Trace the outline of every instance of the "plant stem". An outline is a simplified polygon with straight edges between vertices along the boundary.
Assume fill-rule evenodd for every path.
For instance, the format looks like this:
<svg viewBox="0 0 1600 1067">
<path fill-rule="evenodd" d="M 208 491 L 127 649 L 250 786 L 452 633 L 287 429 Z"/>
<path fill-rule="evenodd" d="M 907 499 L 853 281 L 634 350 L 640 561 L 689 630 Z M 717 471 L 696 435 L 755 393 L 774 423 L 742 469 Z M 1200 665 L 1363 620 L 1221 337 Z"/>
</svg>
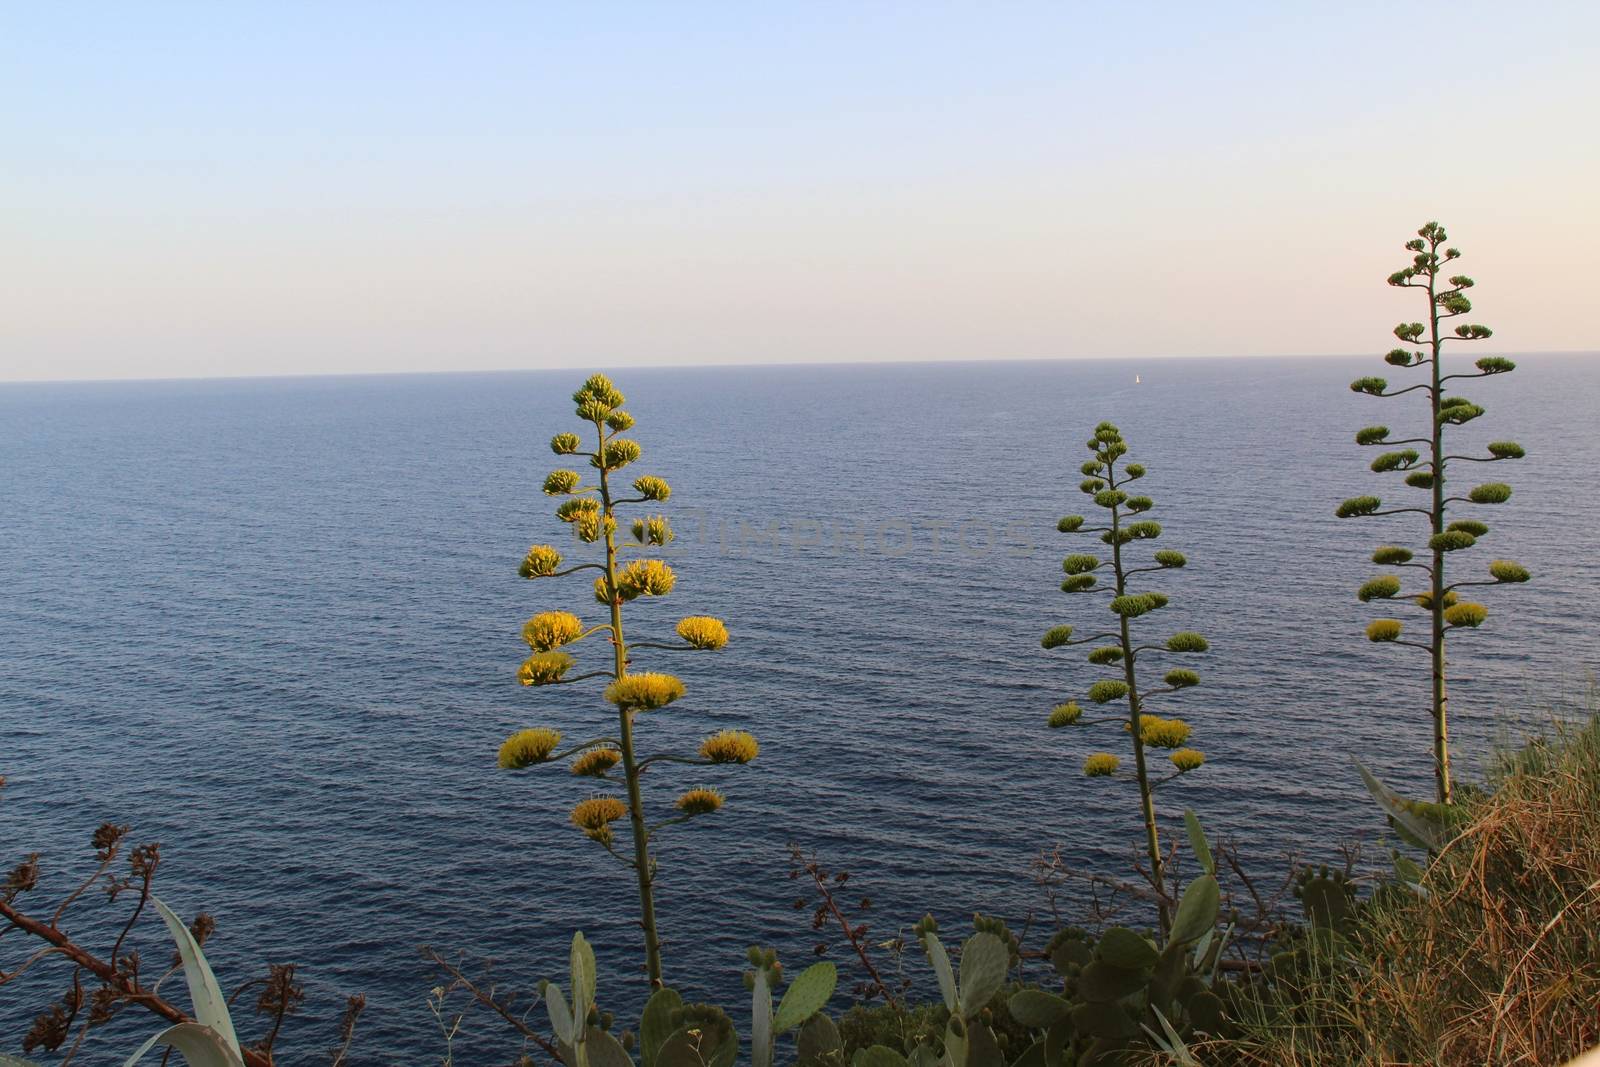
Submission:
<svg viewBox="0 0 1600 1067">
<path fill-rule="evenodd" d="M 1136 773 L 1146 837 L 1147 854 L 1151 865 L 1150 877 L 1157 893 L 1160 925 L 1164 937 L 1170 927 L 1170 919 L 1166 896 L 1160 844 L 1154 806 L 1153 789 L 1149 779 L 1141 730 L 1141 709 L 1136 679 L 1135 662 L 1136 655 L 1131 638 L 1129 619 L 1126 615 L 1119 615 L 1121 644 L 1126 684 L 1128 688 L 1129 717 L 1135 758 Z M 1126 577 L 1120 553 L 1120 511 L 1117 505 L 1111 507 L 1111 540 L 1117 597 L 1126 595 Z M 1106 463 L 1107 487 L 1115 490 L 1114 459 Z"/>
<path fill-rule="evenodd" d="M 1431 706 L 1434 729 L 1434 751 L 1437 800 L 1442 804 L 1452 803 L 1448 740 L 1445 636 L 1445 554 L 1442 548 L 1434 548 L 1430 610 L 1431 624 L 1432 696 Z M 1438 266 L 1438 238 L 1430 239 L 1430 267 L 1428 274 L 1427 295 L 1430 308 L 1430 327 L 1432 384 L 1429 392 L 1432 423 L 1431 450 L 1433 480 L 1432 489 L 1431 530 L 1436 536 L 1443 532 L 1445 519 L 1445 460 L 1443 444 L 1443 422 L 1440 418 L 1442 395 L 1442 350 L 1436 289 Z"/>
<path fill-rule="evenodd" d="M 654 863 L 649 851 L 649 833 L 644 820 L 640 774 L 633 741 L 633 710 L 619 708 L 619 739 L 627 789 L 629 818 L 634 848 L 634 866 L 637 876 L 640 905 L 640 924 L 645 936 L 646 970 L 652 986 L 659 988 L 663 985 L 659 939 L 653 897 Z M 623 638 L 621 603 L 617 590 L 617 551 L 605 451 L 607 437 L 603 420 L 595 419 L 600 444 L 596 453 L 600 470 L 600 490 L 602 503 L 601 526 L 606 548 L 605 570 L 610 611 L 614 658 L 613 677 L 620 680 L 626 673 L 628 651 Z"/>
</svg>

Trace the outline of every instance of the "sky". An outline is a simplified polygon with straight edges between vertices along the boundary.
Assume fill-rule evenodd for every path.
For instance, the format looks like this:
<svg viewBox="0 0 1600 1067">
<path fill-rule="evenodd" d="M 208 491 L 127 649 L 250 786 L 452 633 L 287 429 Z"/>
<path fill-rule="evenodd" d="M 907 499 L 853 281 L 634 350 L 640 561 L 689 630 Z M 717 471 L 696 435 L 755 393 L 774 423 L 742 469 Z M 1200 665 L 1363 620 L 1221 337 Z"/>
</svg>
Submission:
<svg viewBox="0 0 1600 1067">
<path fill-rule="evenodd" d="M 1426 310 L 1383 279 L 1408 261 L 1402 242 L 1437 217 L 1464 252 L 1478 313 L 1505 351 L 1600 350 L 1592 292 L 1600 230 L 1600 4 L 1588 3 L 740 3 L 0 3 L 0 380 L 341 373 L 726 363 L 1367 353 L 1387 350 L 1392 326 Z"/>
</svg>

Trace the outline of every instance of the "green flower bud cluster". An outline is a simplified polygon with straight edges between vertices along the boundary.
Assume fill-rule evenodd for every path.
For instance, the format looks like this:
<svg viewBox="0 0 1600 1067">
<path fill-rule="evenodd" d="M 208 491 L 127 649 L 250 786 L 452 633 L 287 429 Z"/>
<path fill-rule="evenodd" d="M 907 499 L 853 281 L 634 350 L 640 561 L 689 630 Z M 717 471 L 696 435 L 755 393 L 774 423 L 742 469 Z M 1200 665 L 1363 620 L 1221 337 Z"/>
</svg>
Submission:
<svg viewBox="0 0 1600 1067">
<path fill-rule="evenodd" d="M 1455 379 L 1493 376 L 1514 370 L 1515 363 L 1493 355 L 1475 360 L 1476 374 L 1446 373 L 1445 353 L 1458 351 L 1456 342 L 1483 340 L 1494 335 L 1488 327 L 1474 323 L 1441 328 L 1440 319 L 1470 314 L 1474 303 L 1465 293 L 1474 287 L 1473 279 L 1461 273 L 1442 281 L 1442 264 L 1460 257 L 1459 249 L 1445 246 L 1445 229 L 1432 221 L 1405 242 L 1412 265 L 1387 276 L 1390 285 L 1418 288 L 1428 301 L 1429 322 L 1403 322 L 1393 328 L 1394 336 L 1409 347 L 1392 348 L 1383 358 L 1390 367 L 1423 369 L 1425 381 L 1392 391 L 1384 377 L 1362 377 L 1351 384 L 1352 391 L 1383 397 L 1415 392 L 1428 399 L 1430 424 L 1407 436 L 1426 449 L 1398 448 L 1381 453 L 1369 465 L 1374 472 L 1401 471 L 1405 485 L 1430 493 L 1431 501 L 1384 511 L 1378 496 L 1359 496 L 1343 501 L 1334 512 L 1340 518 L 1424 513 L 1430 525 L 1427 562 L 1415 562 L 1412 550 L 1396 545 L 1380 545 L 1370 557 L 1377 565 L 1413 566 L 1427 574 L 1428 588 L 1411 598 L 1432 617 L 1426 636 L 1402 643 L 1430 651 L 1433 661 L 1434 760 L 1438 801 L 1447 804 L 1451 798 L 1446 724 L 1444 630 L 1479 626 L 1488 616 L 1482 605 L 1459 602 L 1447 576 L 1450 555 L 1473 547 L 1489 530 L 1481 521 L 1449 518 L 1449 506 L 1464 501 L 1461 496 L 1445 496 L 1450 464 L 1463 461 L 1490 462 L 1525 458 L 1526 450 L 1516 441 L 1499 440 L 1488 443 L 1486 456 L 1451 456 L 1444 442 L 1446 430 L 1483 417 L 1485 408 L 1463 396 L 1446 395 L 1446 386 Z M 1366 580 L 1356 592 L 1360 601 L 1387 600 L 1401 596 L 1399 578 L 1386 575 Z M 1465 492 L 1465 503 L 1489 505 L 1509 501 L 1511 487 L 1499 482 L 1476 486 Z M 1382 643 L 1401 642 L 1402 624 L 1395 619 L 1376 619 L 1366 629 L 1368 640 Z M 1489 569 L 1495 584 L 1528 581 L 1527 569 L 1511 561 L 1493 561 Z M 1391 429 L 1374 425 L 1356 431 L 1357 445 L 1390 444 Z"/>
<path fill-rule="evenodd" d="M 642 448 L 637 442 L 627 439 L 613 439 L 604 446 L 601 459 L 591 460 L 591 464 L 597 467 L 603 466 L 607 471 L 619 469 L 637 460 L 642 453 Z"/>
<path fill-rule="evenodd" d="M 1358 599 L 1364 603 L 1376 599 L 1389 599 L 1399 595 L 1401 588 L 1401 582 L 1399 578 L 1388 575 L 1382 575 L 1369 580 L 1362 585 L 1358 591 Z"/>
<path fill-rule="evenodd" d="M 1358 445 L 1367 446 L 1382 443 L 1388 436 L 1391 430 L 1386 426 L 1371 426 L 1359 430 L 1355 436 L 1355 440 Z"/>
<path fill-rule="evenodd" d="M 1450 552 L 1469 548 L 1476 544 L 1476 538 L 1465 530 L 1446 530 L 1429 538 L 1428 544 L 1430 549 L 1436 552 Z"/>
<path fill-rule="evenodd" d="M 1338 506 L 1335 513 L 1337 517 L 1342 518 L 1369 515 L 1378 510 L 1382 504 L 1381 499 L 1377 497 L 1368 495 L 1347 499 Z"/>
<path fill-rule="evenodd" d="M 1165 606 L 1166 599 L 1162 594 L 1152 593 L 1126 594 L 1113 598 L 1108 605 L 1112 612 L 1126 618 L 1135 618 Z"/>
<path fill-rule="evenodd" d="M 666 501 L 671 495 L 670 486 L 663 480 L 654 476 L 643 476 L 633 481 L 633 487 L 641 496 L 644 500 L 662 502 Z"/>
<path fill-rule="evenodd" d="M 1372 461 L 1370 469 L 1375 472 L 1383 472 L 1406 469 L 1415 464 L 1419 457 L 1417 450 L 1407 449 L 1403 450 L 1383 453 Z"/>
<path fill-rule="evenodd" d="M 1091 529 L 1110 552 L 1069 554 L 1061 561 L 1066 575 L 1061 587 L 1065 592 L 1083 592 L 1109 587 L 1108 608 L 1118 619 L 1115 641 L 1092 648 L 1085 655 L 1092 666 L 1116 668 L 1117 677 L 1094 680 L 1085 691 L 1086 704 L 1117 705 L 1119 713 L 1108 721 L 1121 721 L 1136 757 L 1133 779 L 1140 792 L 1140 813 L 1146 824 L 1150 868 L 1159 880 L 1163 861 L 1152 793 L 1158 785 L 1144 754 L 1148 748 L 1169 749 L 1174 778 L 1202 766 L 1205 756 L 1195 749 L 1181 748 L 1191 732 L 1187 723 L 1153 714 L 1143 705 L 1151 691 L 1139 691 L 1137 661 L 1141 655 L 1205 652 L 1209 646 L 1203 635 L 1185 631 L 1169 636 L 1162 647 L 1137 646 L 1131 631 L 1136 620 L 1168 605 L 1168 596 L 1158 592 L 1136 592 L 1129 589 L 1130 575 L 1152 569 L 1180 569 L 1189 562 L 1182 552 L 1162 549 L 1152 553 L 1156 567 L 1137 567 L 1125 557 L 1133 543 L 1162 537 L 1162 524 L 1139 516 L 1156 506 L 1151 496 L 1130 494 L 1125 486 L 1148 472 L 1141 464 L 1128 463 L 1119 470 L 1119 461 L 1129 450 L 1116 426 L 1102 422 L 1086 444 L 1093 456 L 1079 468 L 1085 479 L 1078 488 L 1109 514 L 1103 525 Z M 1084 721 L 1082 705 L 1071 701 L 1056 705 L 1047 717 L 1050 728 L 1078 725 L 1087 729 L 1107 723 L 1107 718 Z M 1082 769 L 1089 778 L 1117 776 L 1122 758 L 1106 751 L 1087 755 Z M 1164 673 L 1165 688 L 1153 692 L 1173 695 L 1201 683 L 1197 671 L 1171 666 Z M 1040 642 L 1049 649 L 1072 643 L 1070 627 L 1055 627 Z M 1061 519 L 1057 529 L 1064 533 L 1084 532 L 1084 517 L 1076 515 Z"/>
<path fill-rule="evenodd" d="M 1083 711 L 1082 707 L 1073 700 L 1053 707 L 1047 723 L 1052 728 L 1060 728 L 1077 723 L 1081 718 Z"/>
<path fill-rule="evenodd" d="M 661 546 L 674 540 L 675 536 L 666 517 L 661 515 L 634 519 L 631 530 L 634 539 L 637 543 Z"/>
<path fill-rule="evenodd" d="M 545 480 L 542 490 L 545 495 L 555 496 L 571 494 L 579 485 L 581 477 L 577 471 L 567 470 L 557 470 L 550 473 Z"/>
<path fill-rule="evenodd" d="M 1392 642 L 1399 638 L 1403 629 L 1403 625 L 1400 620 L 1392 619 L 1376 619 L 1369 623 L 1366 629 L 1366 635 L 1369 641 L 1376 642 Z"/>
<path fill-rule="evenodd" d="M 1441 401 L 1437 418 L 1441 424 L 1460 425 L 1470 421 L 1484 414 L 1484 409 L 1461 397 L 1452 397 Z"/>
<path fill-rule="evenodd" d="M 1124 697 L 1129 693 L 1129 688 L 1126 682 L 1113 679 L 1106 679 L 1093 683 L 1087 690 L 1087 698 L 1096 704 L 1104 704 Z"/>
<path fill-rule="evenodd" d="M 625 404 L 625 399 L 604 374 L 597 374 L 590 377 L 573 395 L 577 416 L 587 422 L 602 423 L 613 411 Z"/>
<path fill-rule="evenodd" d="M 527 578 L 547 577 L 554 574 L 562 562 L 562 554 L 550 545 L 534 545 L 529 551 L 519 567 L 520 577 Z"/>
<path fill-rule="evenodd" d="M 1471 502 L 1477 504 L 1500 504 L 1509 500 L 1513 492 L 1509 485 L 1502 483 L 1487 483 L 1478 486 L 1469 491 L 1468 497 Z"/>
<path fill-rule="evenodd" d="M 1042 647 L 1048 650 L 1067 644 L 1071 639 L 1073 627 L 1069 625 L 1057 625 L 1046 632 L 1040 642 Z"/>
<path fill-rule="evenodd" d="M 1527 569 L 1514 561 L 1506 560 L 1493 560 L 1489 565 L 1489 572 L 1496 581 L 1504 583 L 1523 583 L 1529 581 L 1531 576 Z"/>
</svg>

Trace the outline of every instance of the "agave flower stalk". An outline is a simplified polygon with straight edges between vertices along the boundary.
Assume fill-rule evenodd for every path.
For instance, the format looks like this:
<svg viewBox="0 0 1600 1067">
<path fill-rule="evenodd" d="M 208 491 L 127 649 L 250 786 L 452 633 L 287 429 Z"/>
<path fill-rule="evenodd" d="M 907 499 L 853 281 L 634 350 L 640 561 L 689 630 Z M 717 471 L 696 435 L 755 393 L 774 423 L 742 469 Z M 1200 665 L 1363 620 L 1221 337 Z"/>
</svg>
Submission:
<svg viewBox="0 0 1600 1067">
<path fill-rule="evenodd" d="M 1157 591 L 1134 592 L 1129 582 L 1140 574 L 1181 569 L 1187 561 L 1183 553 L 1166 549 L 1153 552 L 1153 565 L 1136 566 L 1125 551 L 1135 541 L 1155 540 L 1163 533 L 1158 523 L 1142 516 L 1155 506 L 1149 496 L 1129 494 L 1128 487 L 1147 472 L 1140 463 L 1119 464 L 1129 449 L 1116 426 L 1102 421 L 1086 444 L 1092 456 L 1080 469 L 1085 477 L 1079 488 L 1106 513 L 1106 525 L 1086 526 L 1084 515 L 1065 516 L 1057 525 L 1062 533 L 1098 533 L 1111 554 L 1075 553 L 1064 558 L 1062 592 L 1085 596 L 1107 596 L 1107 608 L 1117 618 L 1114 628 L 1076 637 L 1072 625 L 1056 625 L 1040 640 L 1044 649 L 1095 644 L 1086 657 L 1090 664 L 1110 669 L 1114 674 L 1088 686 L 1087 700 L 1116 711 L 1107 717 L 1085 718 L 1084 708 L 1075 700 L 1056 705 L 1047 721 L 1052 728 L 1120 725 L 1129 737 L 1152 882 L 1161 900 L 1161 918 L 1164 930 L 1170 922 L 1171 904 L 1166 892 L 1160 838 L 1156 819 L 1155 792 L 1162 785 L 1203 765 L 1204 753 L 1184 746 L 1191 731 L 1186 721 L 1157 715 L 1150 701 L 1199 685 L 1199 674 L 1184 667 L 1167 670 L 1160 688 L 1142 688 L 1138 666 L 1142 657 L 1204 653 L 1209 646 L 1199 633 L 1177 632 L 1160 644 L 1136 644 L 1132 621 L 1166 607 L 1169 598 Z M 1107 751 L 1088 755 L 1082 768 L 1087 777 L 1119 777 L 1121 758 Z M 1149 757 L 1151 749 L 1170 750 L 1171 773 L 1157 779 Z M 1110 570 L 1111 584 L 1103 585 L 1096 573 Z"/>
<path fill-rule="evenodd" d="M 1404 247 L 1413 254 L 1412 264 L 1388 277 L 1391 286 L 1419 289 L 1428 306 L 1428 322 L 1399 323 L 1393 334 L 1408 347 L 1393 348 L 1384 358 L 1393 367 L 1425 370 L 1425 381 L 1393 390 L 1382 377 L 1362 377 L 1351 384 L 1352 391 L 1379 397 L 1394 397 L 1416 392 L 1426 399 L 1428 423 L 1420 434 L 1396 439 L 1387 426 L 1369 426 L 1356 433 L 1356 444 L 1388 448 L 1370 464 L 1375 473 L 1403 473 L 1405 485 L 1426 493 L 1424 504 L 1385 508 L 1379 496 L 1360 496 L 1345 501 L 1335 510 L 1339 518 L 1414 514 L 1426 517 L 1430 534 L 1421 561 L 1412 549 L 1392 544 L 1380 546 L 1371 557 L 1374 564 L 1409 570 L 1419 576 L 1421 588 L 1404 591 L 1400 577 L 1383 573 L 1365 582 L 1358 591 L 1359 600 L 1409 600 L 1427 614 L 1428 635 L 1423 640 L 1405 640 L 1402 620 L 1386 618 L 1374 620 L 1365 631 L 1370 642 L 1404 645 L 1427 652 L 1431 659 L 1433 747 L 1437 801 L 1450 804 L 1453 795 L 1449 748 L 1446 642 L 1451 632 L 1480 627 L 1489 614 L 1483 605 L 1462 601 L 1456 592 L 1464 587 L 1521 583 L 1529 580 L 1529 572 L 1514 560 L 1494 560 L 1487 565 L 1488 580 L 1449 581 L 1448 565 L 1454 553 L 1471 548 L 1490 531 L 1488 525 L 1473 519 L 1450 520 L 1451 504 L 1493 505 L 1503 503 L 1512 495 L 1510 486 L 1497 481 L 1480 484 L 1460 495 L 1448 495 L 1447 470 L 1454 463 L 1498 463 L 1523 458 L 1525 450 L 1514 441 L 1491 441 L 1484 455 L 1448 454 L 1446 432 L 1484 415 L 1482 406 L 1446 391 L 1448 382 L 1506 374 L 1516 367 L 1510 359 L 1494 356 L 1477 359 L 1473 370 L 1444 374 L 1444 343 L 1481 341 L 1493 336 L 1490 328 L 1476 324 L 1448 325 L 1448 320 L 1469 314 L 1473 306 L 1465 294 L 1475 282 L 1461 274 L 1442 277 L 1447 264 L 1461 257 L 1438 222 L 1429 222 Z"/>
<path fill-rule="evenodd" d="M 720 790 L 704 786 L 689 788 L 677 797 L 670 815 L 648 822 L 643 787 L 645 772 L 655 764 L 702 766 L 750 763 L 760 751 L 755 738 L 742 730 L 724 730 L 707 737 L 694 755 L 667 751 L 640 753 L 637 734 L 642 716 L 673 703 L 685 694 L 683 683 L 670 674 L 632 670 L 634 650 L 711 651 L 727 645 L 728 631 L 722 620 L 707 616 L 690 616 L 676 623 L 677 643 L 627 642 L 624 631 L 624 606 L 636 600 L 668 596 L 676 583 L 675 573 L 663 559 L 625 558 L 628 552 L 663 547 L 674 539 L 669 521 L 661 514 L 640 516 L 630 523 L 631 543 L 618 539 L 618 508 L 666 503 L 672 491 L 662 478 L 647 475 L 632 480 L 633 497 L 618 489 L 619 472 L 641 457 L 641 445 L 623 435 L 635 422 L 623 408 L 625 398 L 604 375 L 594 375 L 574 394 L 577 416 L 594 430 L 595 451 L 581 452 L 582 440 L 576 433 L 557 433 L 550 445 L 556 455 L 586 458 L 595 473 L 590 483 L 576 470 L 556 470 L 545 479 L 543 492 L 562 499 L 555 515 L 572 526 L 578 543 L 603 547 L 598 560 L 565 567 L 563 554 L 552 545 L 533 545 L 518 570 L 527 579 L 553 578 L 595 570 L 594 597 L 606 612 L 606 620 L 590 626 L 568 611 L 546 611 L 531 617 L 522 629 L 531 654 L 517 671 L 522 685 L 539 687 L 569 684 L 593 678 L 605 678 L 604 698 L 617 710 L 617 732 L 561 748 L 562 733 L 544 726 L 515 732 L 500 746 L 499 766 L 514 770 L 571 757 L 570 772 L 604 787 L 621 787 L 622 797 L 602 792 L 579 801 L 569 818 L 578 829 L 635 873 L 647 973 L 653 985 L 662 983 L 661 948 L 653 892 L 658 867 L 651 845 L 661 830 L 719 810 L 725 801 Z M 568 650 L 599 633 L 612 647 L 608 666 L 572 676 L 576 660 Z M 631 832 L 631 854 L 616 849 L 611 825 L 626 818 Z"/>
</svg>

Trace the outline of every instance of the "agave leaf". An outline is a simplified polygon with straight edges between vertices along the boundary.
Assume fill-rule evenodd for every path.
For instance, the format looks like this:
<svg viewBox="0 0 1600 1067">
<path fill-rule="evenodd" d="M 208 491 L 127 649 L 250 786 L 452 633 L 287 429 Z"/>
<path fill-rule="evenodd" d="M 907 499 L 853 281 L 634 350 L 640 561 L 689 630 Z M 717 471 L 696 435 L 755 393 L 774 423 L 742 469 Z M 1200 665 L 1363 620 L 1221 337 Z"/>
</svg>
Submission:
<svg viewBox="0 0 1600 1067">
<path fill-rule="evenodd" d="M 799 1026 L 826 1006 L 834 993 L 837 982 L 837 968 L 833 962 L 823 961 L 811 965 L 791 983 L 781 1000 L 772 1024 L 774 1034 L 783 1034 Z"/>
<path fill-rule="evenodd" d="M 161 900 L 151 897 L 152 902 L 165 922 L 177 946 L 190 994 L 195 1021 L 215 1032 L 236 1059 L 242 1059 L 239 1042 L 227 1006 L 227 1001 L 203 953 L 186 926 Z"/>
<path fill-rule="evenodd" d="M 765 969 L 757 967 L 754 977 L 752 997 L 752 1022 L 751 1051 L 752 1067 L 772 1067 L 773 1051 L 773 1011 L 771 991 Z"/>
<path fill-rule="evenodd" d="M 1158 1033 L 1146 1024 L 1141 1024 L 1142 1029 L 1149 1035 L 1156 1046 L 1169 1056 L 1181 1067 L 1201 1067 L 1182 1038 L 1160 1010 L 1152 1006 L 1152 1010 L 1161 1026 L 1163 1033 Z"/>
<path fill-rule="evenodd" d="M 966 1019 L 977 1015 L 1002 988 L 1010 963 L 1010 951 L 1008 946 L 992 933 L 980 932 L 968 939 L 963 946 L 960 964 L 960 1010 Z"/>
<path fill-rule="evenodd" d="M 1379 805 L 1393 821 L 1398 831 L 1411 842 L 1432 852 L 1438 852 L 1444 843 L 1439 827 L 1431 821 L 1416 814 L 1408 808 L 1403 798 L 1381 782 L 1358 760 L 1353 760 L 1367 788 Z"/>
<path fill-rule="evenodd" d="M 236 1050 L 229 1046 L 221 1034 L 209 1027 L 197 1022 L 185 1022 L 170 1027 L 152 1036 L 124 1063 L 124 1067 L 133 1067 L 149 1052 L 159 1044 L 178 1050 L 189 1067 L 242 1067 L 242 1058 Z M 19 1064 L 26 1061 L 11 1061 Z"/>
<path fill-rule="evenodd" d="M 1215 861 L 1200 823 L 1192 809 L 1185 809 L 1184 814 L 1185 827 L 1192 849 L 1203 872 L 1208 875 L 1216 877 Z"/>
<path fill-rule="evenodd" d="M 953 1013 L 957 1011 L 959 1007 L 955 977 L 948 955 L 936 933 L 928 931 L 922 935 L 924 944 L 930 963 L 934 969 L 946 1008 Z"/>
</svg>

